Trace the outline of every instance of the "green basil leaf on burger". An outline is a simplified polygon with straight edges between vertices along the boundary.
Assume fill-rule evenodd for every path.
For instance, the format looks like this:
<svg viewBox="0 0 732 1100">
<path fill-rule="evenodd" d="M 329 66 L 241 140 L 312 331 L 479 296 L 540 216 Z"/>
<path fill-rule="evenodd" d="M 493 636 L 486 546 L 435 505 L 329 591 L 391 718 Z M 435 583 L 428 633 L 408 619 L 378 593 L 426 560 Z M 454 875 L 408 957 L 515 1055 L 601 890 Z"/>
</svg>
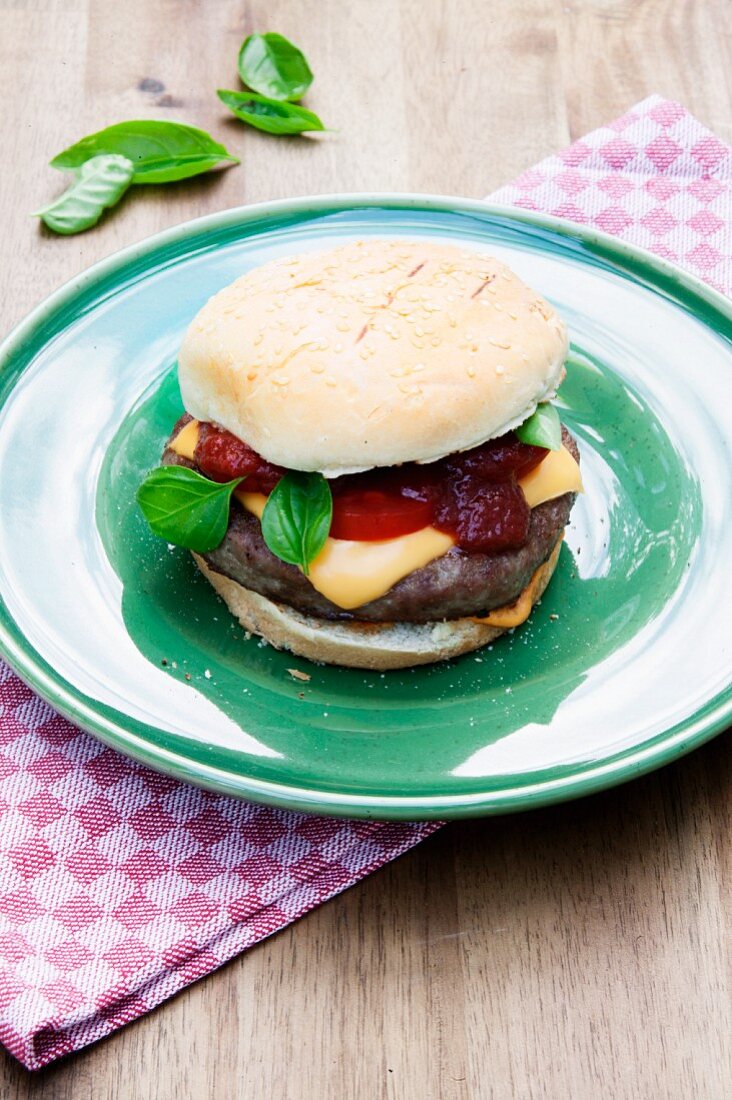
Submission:
<svg viewBox="0 0 732 1100">
<path fill-rule="evenodd" d="M 178 466 L 162 466 L 152 470 L 137 490 L 137 501 L 154 534 L 175 545 L 201 553 L 212 551 L 222 542 L 228 528 L 231 495 L 243 478 L 237 478 L 223 484 L 214 482 L 192 469 Z"/>
<path fill-rule="evenodd" d="M 434 662 L 473 651 L 527 621 L 556 568 L 575 495 L 582 490 L 578 446 L 549 404 L 564 376 L 568 344 L 566 327 L 552 306 L 497 259 L 456 243 L 371 237 L 326 250 L 281 256 L 248 271 L 209 300 L 192 320 L 179 352 L 178 375 L 185 414 L 172 426 L 162 462 L 209 480 L 207 493 L 223 493 L 215 523 L 208 514 L 185 516 L 187 504 L 178 497 L 151 517 L 168 539 L 181 542 L 180 524 L 200 570 L 246 630 L 303 657 L 347 667 L 384 670 Z M 194 539 L 198 522 L 208 526 L 206 538 Z"/>
<path fill-rule="evenodd" d="M 310 564 L 318 555 L 324 546 L 330 530 L 333 506 L 331 491 L 324 477 L 317 473 L 290 472 L 281 479 L 269 495 L 261 519 L 262 536 L 268 548 L 281 560 L 298 565 L 307 576 Z"/>
<path fill-rule="evenodd" d="M 69 235 L 84 231 L 97 223 L 105 210 L 115 205 L 131 184 L 134 173 L 134 167 L 131 161 L 123 156 L 110 154 L 96 156 L 83 163 L 75 173 L 76 179 L 63 194 L 36 213 L 50 230 L 63 235 Z"/>
<path fill-rule="evenodd" d="M 299 49 L 282 35 L 275 33 L 251 34 L 243 41 L 238 58 L 238 72 L 243 84 L 254 91 L 271 99 L 293 101 L 301 99 L 313 81 L 313 75 L 305 57 Z"/>
<path fill-rule="evenodd" d="M 516 429 L 516 434 L 519 440 L 523 443 L 548 449 L 556 452 L 561 448 L 562 440 L 562 430 L 559 415 L 555 407 L 547 401 L 538 405 L 534 413 Z"/>
<path fill-rule="evenodd" d="M 280 135 L 289 135 L 325 130 L 324 125 L 315 113 L 295 104 L 276 100 L 250 92 L 239 92 L 231 90 L 220 89 L 217 93 L 220 100 L 242 121 L 255 128 L 271 134 Z"/>
</svg>

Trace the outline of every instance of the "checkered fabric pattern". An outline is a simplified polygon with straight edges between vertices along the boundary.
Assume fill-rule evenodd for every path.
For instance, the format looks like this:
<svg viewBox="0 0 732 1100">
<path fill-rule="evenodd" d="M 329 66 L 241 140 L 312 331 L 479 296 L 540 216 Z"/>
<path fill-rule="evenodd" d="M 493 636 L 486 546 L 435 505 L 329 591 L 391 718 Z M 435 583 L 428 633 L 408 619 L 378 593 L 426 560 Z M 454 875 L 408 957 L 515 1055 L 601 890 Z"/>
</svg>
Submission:
<svg viewBox="0 0 732 1100">
<path fill-rule="evenodd" d="M 37 698 L 5 665 L 0 663 L 0 1039 L 28 1068 L 35 1068 L 89 1043 L 142 1014 L 189 983 L 290 922 L 414 845 L 439 826 L 339 820 L 277 810 L 206 792 L 136 764 L 83 733 Z"/>
<path fill-rule="evenodd" d="M 0 1040 L 29 1068 L 38 1068 L 111 1032 L 413 846 L 439 826 L 343 821 L 275 810 L 204 792 L 148 770 L 118 755 L 58 716 L 0 662 Z M 680 263 L 723 290 L 732 291 L 732 152 L 678 105 L 653 96 L 618 120 L 530 170 L 491 198 L 598 226 Z"/>
<path fill-rule="evenodd" d="M 545 160 L 490 196 L 491 201 L 537 210 L 593 227 L 647 249 L 689 270 L 723 293 L 732 293 L 732 149 L 692 117 L 682 105 L 655 95 L 643 101 L 621 117 Z"/>
</svg>

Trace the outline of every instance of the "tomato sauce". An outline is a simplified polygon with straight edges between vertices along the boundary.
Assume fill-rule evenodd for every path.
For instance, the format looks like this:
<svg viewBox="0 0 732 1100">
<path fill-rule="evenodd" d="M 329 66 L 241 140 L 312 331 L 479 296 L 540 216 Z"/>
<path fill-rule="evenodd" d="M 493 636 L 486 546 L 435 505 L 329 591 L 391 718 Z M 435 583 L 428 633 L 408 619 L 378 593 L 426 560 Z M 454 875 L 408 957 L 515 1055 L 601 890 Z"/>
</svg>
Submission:
<svg viewBox="0 0 732 1100">
<path fill-rule="evenodd" d="M 210 423 L 201 422 L 199 429 L 199 435 L 194 454 L 196 463 L 202 472 L 213 481 L 225 482 L 238 478 L 245 477 L 247 490 L 253 492 L 269 493 L 285 473 L 285 469 L 267 462 L 250 447 L 231 433 Z"/>
<path fill-rule="evenodd" d="M 333 513 L 331 536 L 338 539 L 373 541 L 408 534 L 430 525 L 453 536 L 460 547 L 471 552 L 494 552 L 521 547 L 528 537 L 530 511 L 517 480 L 539 464 L 548 453 L 545 449 L 521 443 L 512 432 L 473 449 L 427 465 L 410 464 L 332 479 Z M 246 476 L 246 488 L 253 492 L 269 493 L 286 471 L 268 462 L 232 434 L 211 424 L 201 424 L 195 459 L 203 474 L 219 482 Z"/>
</svg>

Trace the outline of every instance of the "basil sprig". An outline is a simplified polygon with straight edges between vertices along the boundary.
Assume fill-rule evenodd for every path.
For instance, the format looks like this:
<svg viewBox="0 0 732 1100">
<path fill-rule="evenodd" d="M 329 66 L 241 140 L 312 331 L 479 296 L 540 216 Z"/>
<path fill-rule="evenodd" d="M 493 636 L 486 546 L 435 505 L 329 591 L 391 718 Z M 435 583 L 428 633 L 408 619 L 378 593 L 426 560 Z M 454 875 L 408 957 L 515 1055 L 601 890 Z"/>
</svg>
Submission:
<svg viewBox="0 0 732 1100">
<path fill-rule="evenodd" d="M 262 515 L 261 526 L 263 538 L 270 551 L 282 560 L 300 567 L 307 576 L 310 564 L 322 550 L 330 530 L 333 508 L 331 490 L 325 478 L 319 473 L 288 472 L 278 483 L 269 496 Z"/>
<path fill-rule="evenodd" d="M 227 531 L 232 493 L 243 479 L 239 478 L 225 483 L 213 482 L 190 468 L 170 465 L 158 467 L 149 474 L 138 489 L 136 499 L 153 532 L 173 544 L 203 554 L 215 549 L 222 541 Z"/>
<path fill-rule="evenodd" d="M 92 157 L 103 154 L 115 154 L 127 157 L 134 165 L 133 184 L 160 184 L 185 179 L 210 170 L 221 162 L 239 163 L 238 158 L 232 155 L 206 132 L 192 126 L 166 120 L 131 120 L 111 126 L 87 136 L 57 155 L 50 163 L 52 168 L 76 170 Z"/>
<path fill-rule="evenodd" d="M 519 440 L 524 443 L 556 451 L 561 449 L 562 441 L 562 429 L 560 419 L 555 407 L 548 402 L 544 402 L 538 405 L 535 412 L 515 430 Z"/>
<path fill-rule="evenodd" d="M 243 41 L 238 58 L 238 71 L 243 84 L 261 95 L 277 100 L 296 101 L 301 99 L 313 81 L 313 75 L 306 59 L 300 50 L 283 36 L 276 33 L 251 34 Z"/>
<path fill-rule="evenodd" d="M 260 130 L 273 134 L 297 134 L 312 131 L 323 131 L 325 127 L 317 115 L 304 107 L 288 102 L 271 99 L 254 93 L 221 89 L 216 92 L 220 100 L 242 121 Z"/>
<path fill-rule="evenodd" d="M 134 167 L 131 161 L 123 156 L 110 154 L 93 157 L 82 164 L 75 174 L 75 181 L 63 194 L 43 208 L 35 212 L 35 216 L 39 216 L 48 228 L 61 235 L 70 235 L 90 228 L 96 224 L 106 208 L 114 206 L 131 184 L 134 173 Z"/>
</svg>

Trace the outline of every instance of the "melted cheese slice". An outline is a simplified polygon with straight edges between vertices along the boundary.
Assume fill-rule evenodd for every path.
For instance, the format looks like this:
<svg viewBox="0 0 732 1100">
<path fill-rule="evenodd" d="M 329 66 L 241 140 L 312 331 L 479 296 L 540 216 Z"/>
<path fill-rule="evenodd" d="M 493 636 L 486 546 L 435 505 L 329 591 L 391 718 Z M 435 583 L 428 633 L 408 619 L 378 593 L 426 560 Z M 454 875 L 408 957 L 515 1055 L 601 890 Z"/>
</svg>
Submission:
<svg viewBox="0 0 732 1100">
<path fill-rule="evenodd" d="M 452 537 L 431 527 L 427 527 L 410 534 L 386 540 L 374 541 L 356 541 L 328 538 L 320 554 L 311 562 L 308 577 L 314 588 L 333 603 L 346 610 L 351 610 L 381 596 L 407 575 L 447 552 L 456 543 Z M 245 508 L 261 519 L 267 496 L 257 493 L 248 493 L 240 489 L 234 492 Z"/>
<path fill-rule="evenodd" d="M 199 422 L 196 420 L 192 420 L 183 427 L 176 437 L 170 444 L 170 449 L 180 456 L 194 462 L 194 454 L 199 435 Z"/>
<path fill-rule="evenodd" d="M 583 492 L 581 476 L 578 464 L 566 447 L 562 446 L 559 451 L 550 451 L 540 464 L 518 482 L 531 509 L 540 504 L 569 492 Z"/>
<path fill-rule="evenodd" d="M 328 538 L 322 551 L 311 564 L 308 578 L 315 589 L 336 605 L 346 610 L 352 610 L 382 596 L 400 580 L 444 554 L 456 543 L 452 537 L 430 526 L 410 534 L 382 541 L 356 541 Z M 544 460 L 519 483 L 531 508 L 569 492 L 583 491 L 578 463 L 563 446 L 559 451 L 549 453 Z M 516 604 L 494 611 L 483 622 L 506 628 L 520 624 L 528 615 L 533 604 L 532 589 L 540 568 Z M 193 461 L 199 426 L 195 420 L 187 424 L 169 446 L 180 456 Z M 246 492 L 242 486 L 234 494 L 248 511 L 260 518 L 267 498 L 263 494 Z"/>
<path fill-rule="evenodd" d="M 562 535 L 558 541 L 548 560 L 537 569 L 527 585 L 514 603 L 493 610 L 485 617 L 473 617 L 473 621 L 502 629 L 511 629 L 520 625 L 528 618 L 538 597 L 538 593 L 545 580 L 547 571 L 552 572 L 555 566 L 561 549 Z"/>
</svg>

